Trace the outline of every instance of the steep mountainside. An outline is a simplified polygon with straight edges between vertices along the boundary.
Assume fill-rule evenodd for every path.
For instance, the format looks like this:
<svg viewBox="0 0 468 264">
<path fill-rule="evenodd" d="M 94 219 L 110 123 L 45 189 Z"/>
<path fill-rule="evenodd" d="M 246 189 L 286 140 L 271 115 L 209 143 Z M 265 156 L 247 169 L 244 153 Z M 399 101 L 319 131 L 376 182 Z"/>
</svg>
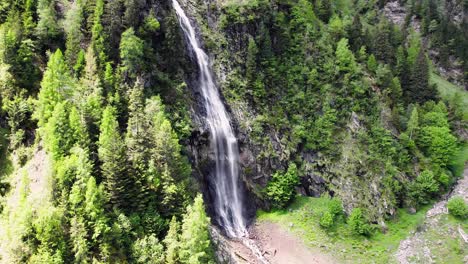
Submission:
<svg viewBox="0 0 468 264">
<path fill-rule="evenodd" d="M 211 263 L 243 259 L 253 264 L 294 258 L 291 252 L 277 255 L 265 245 L 278 245 L 278 236 L 300 247 L 299 254 L 325 262 L 394 262 L 399 243 L 405 241 L 421 263 L 429 258 L 419 253 L 434 242 L 428 232 L 408 237 L 433 203 L 452 191 L 463 172 L 468 153 L 468 1 L 454 0 L 349 1 L 345 0 L 65 0 L 1 0 L 0 9 L 0 263 Z M 449 232 L 453 226 L 466 233 L 468 213 L 467 196 L 446 203 L 450 216 L 443 214 L 440 228 Z M 460 242 L 450 260 L 461 262 L 468 249 Z M 275 221 L 286 226 L 269 236 L 264 233 Z M 308 246 L 323 247 L 307 252 Z M 448 249 L 436 243 L 441 253 Z M 403 251 L 405 261 L 411 256 Z"/>
</svg>

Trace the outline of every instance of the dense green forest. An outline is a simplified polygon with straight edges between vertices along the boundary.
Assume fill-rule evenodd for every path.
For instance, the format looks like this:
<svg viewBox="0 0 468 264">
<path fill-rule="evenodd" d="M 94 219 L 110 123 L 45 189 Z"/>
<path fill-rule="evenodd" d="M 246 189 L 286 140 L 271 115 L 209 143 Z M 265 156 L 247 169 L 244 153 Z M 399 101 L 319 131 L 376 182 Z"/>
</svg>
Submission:
<svg viewBox="0 0 468 264">
<path fill-rule="evenodd" d="M 210 199 L 203 199 L 209 154 L 199 153 L 206 145 L 200 124 L 193 59 L 189 56 L 177 18 L 169 0 L 0 0 L 0 263 L 215 263 L 215 248 L 210 235 Z M 397 3 L 406 9 L 402 21 L 396 22 L 386 10 L 387 0 L 231 0 L 215 1 L 189 0 L 181 3 L 197 24 L 200 39 L 211 58 L 220 89 L 233 120 L 241 151 L 241 176 L 251 198 L 250 209 L 279 210 L 290 205 L 298 194 L 325 198 L 327 211 L 317 220 L 325 231 L 344 223 L 354 236 L 371 237 L 386 230 L 386 222 L 397 217 L 401 208 L 416 211 L 433 202 L 449 191 L 462 174 L 468 154 L 468 23 L 468 2 L 443 0 L 402 0 Z M 468 205 L 460 198 L 449 202 L 449 211 L 461 220 L 468 218 Z"/>
</svg>

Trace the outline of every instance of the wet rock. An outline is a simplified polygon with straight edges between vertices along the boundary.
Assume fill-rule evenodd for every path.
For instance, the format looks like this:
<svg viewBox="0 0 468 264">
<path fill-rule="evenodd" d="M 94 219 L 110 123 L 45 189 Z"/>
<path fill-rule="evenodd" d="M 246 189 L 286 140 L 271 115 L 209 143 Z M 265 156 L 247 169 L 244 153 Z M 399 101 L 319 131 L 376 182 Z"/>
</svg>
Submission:
<svg viewBox="0 0 468 264">
<path fill-rule="evenodd" d="M 210 227 L 209 229 L 211 237 L 211 239 L 213 243 L 215 251 L 215 257 L 218 263 L 231 264 L 237 264 L 235 253 L 234 253 L 225 237 L 220 233 L 218 229 L 214 227 Z"/>
</svg>

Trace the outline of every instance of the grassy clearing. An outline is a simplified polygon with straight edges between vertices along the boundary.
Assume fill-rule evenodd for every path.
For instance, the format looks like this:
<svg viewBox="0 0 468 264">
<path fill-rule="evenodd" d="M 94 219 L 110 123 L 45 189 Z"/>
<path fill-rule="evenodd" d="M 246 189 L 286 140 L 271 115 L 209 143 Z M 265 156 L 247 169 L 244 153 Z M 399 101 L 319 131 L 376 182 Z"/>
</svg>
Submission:
<svg viewBox="0 0 468 264">
<path fill-rule="evenodd" d="M 437 74 L 433 72 L 430 75 L 430 82 L 437 85 L 439 93 L 442 99 L 452 104 L 457 105 L 462 108 L 463 117 L 466 122 L 468 119 L 468 92 L 461 87 L 449 82 Z"/>
<path fill-rule="evenodd" d="M 430 80 L 432 84 L 433 83 L 437 84 L 438 88 L 438 90 L 442 98 L 448 100 L 452 98 L 456 95 L 462 97 L 462 102 L 466 105 L 468 105 L 468 92 L 467 92 L 461 87 L 449 82 L 442 77 L 437 74 L 432 72 L 430 76 Z"/>
<path fill-rule="evenodd" d="M 399 245 L 400 241 L 404 239 L 424 221 L 425 214 L 429 207 L 428 205 L 411 216 L 403 209 L 398 210 L 397 218 L 387 222 L 388 231 L 384 234 L 378 231 L 372 236 L 368 238 L 360 236 L 356 236 L 352 234 L 342 216 L 331 230 L 326 231 L 320 227 L 319 222 L 320 217 L 327 207 L 330 200 L 326 198 L 297 197 L 294 203 L 287 210 L 277 210 L 270 212 L 258 212 L 258 221 L 269 221 L 277 223 L 283 226 L 302 238 L 307 245 L 320 248 L 325 252 L 329 252 L 340 261 L 350 263 L 391 263 L 395 262 L 394 255 Z"/>
</svg>

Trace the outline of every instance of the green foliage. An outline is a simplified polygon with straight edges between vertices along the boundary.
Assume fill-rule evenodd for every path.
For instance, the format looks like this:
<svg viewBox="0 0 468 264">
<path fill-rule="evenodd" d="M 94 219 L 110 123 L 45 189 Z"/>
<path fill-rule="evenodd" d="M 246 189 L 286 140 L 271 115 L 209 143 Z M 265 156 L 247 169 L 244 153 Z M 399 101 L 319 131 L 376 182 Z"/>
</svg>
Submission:
<svg viewBox="0 0 468 264">
<path fill-rule="evenodd" d="M 135 241 L 133 245 L 133 255 L 137 263 L 160 264 L 166 263 L 164 260 L 164 250 L 162 245 L 159 241 L 156 236 L 152 235 L 147 235 Z"/>
<path fill-rule="evenodd" d="M 370 71 L 375 73 L 377 69 L 378 64 L 374 55 L 372 54 L 368 57 L 367 66 L 369 70 Z"/>
<path fill-rule="evenodd" d="M 182 226 L 182 232 L 180 238 L 180 261 L 183 263 L 203 264 L 201 263 L 214 263 L 212 247 L 208 230 L 208 228 L 210 221 L 206 215 L 201 195 L 198 195 L 195 199 L 194 204 L 187 207 L 187 212 L 184 216 Z"/>
<path fill-rule="evenodd" d="M 133 28 L 130 28 L 122 33 L 122 38 L 120 44 L 120 56 L 122 60 L 122 64 L 125 70 L 127 70 L 131 73 L 137 72 L 141 67 L 141 63 L 143 56 L 143 48 L 144 44 L 142 40 L 135 35 Z"/>
<path fill-rule="evenodd" d="M 292 199 L 295 193 L 295 188 L 299 183 L 299 178 L 296 165 L 292 162 L 287 169 L 286 173 L 277 172 L 271 176 L 273 177 L 269 182 L 265 190 L 265 194 L 271 202 L 274 207 L 281 208 L 285 207 Z"/>
<path fill-rule="evenodd" d="M 55 7 L 56 3 L 56 0 L 38 0 L 37 5 L 38 21 L 36 29 L 36 35 L 45 43 L 49 44 L 60 35 L 60 28 L 58 24 L 58 20 Z"/>
<path fill-rule="evenodd" d="M 337 59 L 337 63 L 339 71 L 348 72 L 355 72 L 357 67 L 354 55 L 349 49 L 348 40 L 349 39 L 343 38 L 338 42 L 335 54 Z"/>
<path fill-rule="evenodd" d="M 330 211 L 326 211 L 321 217 L 320 220 L 320 226 L 326 229 L 330 228 L 334 223 L 334 219 L 332 213 Z"/>
<path fill-rule="evenodd" d="M 180 224 L 174 216 L 171 221 L 169 226 L 169 230 L 163 242 L 165 246 L 166 250 L 165 260 L 167 264 L 174 264 L 179 262 L 179 253 L 180 243 L 179 238 Z"/>
<path fill-rule="evenodd" d="M 433 196 L 433 195 L 437 193 L 439 189 L 439 184 L 436 180 L 432 171 L 428 170 L 425 170 L 419 174 L 415 180 L 409 186 L 409 193 L 412 198 L 419 204 L 428 204 Z"/>
<path fill-rule="evenodd" d="M 109 198 L 109 202 L 113 205 L 123 209 L 130 205 L 135 200 L 131 199 L 134 193 L 131 190 L 132 184 L 132 178 L 127 175 L 125 152 L 125 145 L 119 131 L 119 127 L 115 113 L 115 109 L 109 106 L 104 111 L 100 128 L 101 132 L 99 138 L 99 148 L 98 152 L 100 161 L 102 162 L 101 169 L 105 184 L 106 191 Z"/>
<path fill-rule="evenodd" d="M 68 113 L 66 109 L 68 104 L 58 102 L 55 107 L 53 113 L 46 126 L 45 139 L 49 150 L 53 155 L 55 159 L 59 159 L 69 153 L 70 150 L 76 141 L 74 138 L 74 132 L 70 126 Z"/>
<path fill-rule="evenodd" d="M 66 35 L 66 49 L 65 56 L 67 60 L 70 65 L 74 65 L 77 61 L 77 56 L 81 50 L 80 45 L 84 36 L 83 36 L 82 32 L 81 27 L 83 20 L 83 9 L 81 5 L 81 1 L 76 1 L 71 4 L 69 9 L 65 15 L 64 27 Z"/>
<path fill-rule="evenodd" d="M 423 146 L 426 152 L 431 159 L 433 163 L 441 167 L 446 167 L 453 156 L 457 150 L 456 139 L 450 132 L 450 129 L 447 127 L 426 126 L 421 129 L 421 136 L 419 140 L 421 146 Z"/>
<path fill-rule="evenodd" d="M 348 218 L 348 222 L 349 226 L 354 234 L 359 235 L 365 235 L 367 236 L 371 234 L 371 229 L 369 225 L 364 217 L 361 209 L 359 208 L 354 208 L 350 214 Z"/>
<path fill-rule="evenodd" d="M 343 214 L 343 207 L 342 202 L 341 200 L 337 198 L 333 198 L 328 205 L 328 210 L 333 217 L 336 217 L 342 214 Z"/>
<path fill-rule="evenodd" d="M 55 53 L 50 56 L 44 76 L 41 85 L 41 89 L 38 95 L 37 107 L 34 115 L 39 121 L 39 126 L 44 126 L 53 113 L 56 104 L 70 97 L 74 86 L 66 64 L 64 60 L 62 52 L 58 49 Z"/>
<path fill-rule="evenodd" d="M 464 200 L 462 197 L 456 196 L 458 197 L 453 197 L 448 201 L 447 206 L 449 213 L 456 217 L 458 217 L 461 219 L 468 219 L 468 205 Z"/>
</svg>

